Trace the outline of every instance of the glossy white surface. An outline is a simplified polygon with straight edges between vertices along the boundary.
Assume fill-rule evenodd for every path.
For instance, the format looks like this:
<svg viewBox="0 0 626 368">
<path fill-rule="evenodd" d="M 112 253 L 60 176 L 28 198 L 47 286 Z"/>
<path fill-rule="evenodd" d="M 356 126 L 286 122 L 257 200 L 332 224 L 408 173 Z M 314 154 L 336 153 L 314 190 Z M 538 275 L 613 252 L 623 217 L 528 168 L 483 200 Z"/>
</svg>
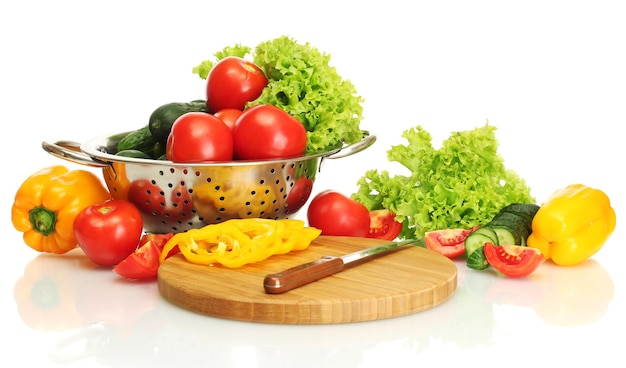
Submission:
<svg viewBox="0 0 626 368">
<path fill-rule="evenodd" d="M 3 269 L 0 284 L 2 360 L 12 366 L 57 367 L 379 367 L 392 362 L 402 366 L 446 366 L 472 364 L 488 366 L 565 366 L 569 364 L 617 367 L 624 363 L 611 357 L 623 347 L 625 290 L 623 213 L 626 209 L 623 179 L 623 136 L 619 132 L 626 121 L 626 57 L 622 51 L 626 35 L 625 11 L 620 1 L 538 1 L 408 2 L 391 0 L 384 2 L 226 2 L 217 5 L 207 1 L 97 2 L 28 0 L 0 4 L 1 48 L 0 71 L 4 144 L 0 146 L 4 158 L 2 207 Z M 202 98 L 204 86 L 190 69 L 225 46 L 237 43 L 251 45 L 284 34 L 328 52 L 341 74 L 352 81 L 366 101 L 363 126 L 379 136 L 378 142 L 366 151 L 349 158 L 325 162 L 314 190 L 337 189 L 347 194 L 354 192 L 357 179 L 369 168 L 396 170 L 385 158 L 390 145 L 404 143 L 401 132 L 421 123 L 439 142 L 455 130 L 468 130 L 488 122 L 497 127 L 500 151 L 508 166 L 526 179 L 539 202 L 560 187 L 578 181 L 608 192 L 618 215 L 618 228 L 602 250 L 591 260 L 577 267 L 564 268 L 546 264 L 527 279 L 504 279 L 491 272 L 473 272 L 458 261 L 459 283 L 457 293 L 442 306 L 401 318 L 343 325 L 311 326 L 266 325 L 222 320 L 194 314 L 170 305 L 159 296 L 155 283 L 126 283 L 109 270 L 95 269 L 78 249 L 64 256 L 41 255 L 28 248 L 10 224 L 10 206 L 19 184 L 32 172 L 54 163 L 84 168 L 49 156 L 39 147 L 43 139 L 81 140 L 145 125 L 149 112 L 162 103 Z"/>
</svg>

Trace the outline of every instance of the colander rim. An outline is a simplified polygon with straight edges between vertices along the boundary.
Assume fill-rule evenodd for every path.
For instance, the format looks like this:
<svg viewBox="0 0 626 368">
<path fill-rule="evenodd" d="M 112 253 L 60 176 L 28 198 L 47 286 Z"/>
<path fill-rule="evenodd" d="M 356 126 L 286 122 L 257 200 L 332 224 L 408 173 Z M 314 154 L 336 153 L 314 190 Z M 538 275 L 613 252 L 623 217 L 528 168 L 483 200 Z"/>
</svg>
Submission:
<svg viewBox="0 0 626 368">
<path fill-rule="evenodd" d="M 242 166 L 276 164 L 291 162 L 295 162 L 306 161 L 323 157 L 331 156 L 341 151 L 344 147 L 309 155 L 276 159 L 258 160 L 244 160 L 222 161 L 206 162 L 178 163 L 167 160 L 160 160 L 119 156 L 107 152 L 107 146 L 111 145 L 114 137 L 124 134 L 124 132 L 111 134 L 101 135 L 87 140 L 80 144 L 80 149 L 84 154 L 88 155 L 97 160 L 110 163 L 123 163 L 144 164 L 157 165 L 171 167 L 188 167 L 189 165 L 207 167 Z"/>
</svg>

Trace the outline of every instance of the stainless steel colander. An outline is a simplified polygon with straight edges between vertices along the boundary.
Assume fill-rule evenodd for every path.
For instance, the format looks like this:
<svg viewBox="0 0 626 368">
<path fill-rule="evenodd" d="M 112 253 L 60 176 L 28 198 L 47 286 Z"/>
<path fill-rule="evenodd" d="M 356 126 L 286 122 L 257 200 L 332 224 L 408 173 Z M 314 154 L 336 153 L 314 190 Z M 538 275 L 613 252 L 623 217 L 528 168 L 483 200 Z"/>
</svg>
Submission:
<svg viewBox="0 0 626 368">
<path fill-rule="evenodd" d="M 142 214 L 145 232 L 154 233 L 180 232 L 235 218 L 259 218 L 280 219 L 292 217 L 306 203 L 323 159 L 335 159 L 351 155 L 370 147 L 376 140 L 376 135 L 368 135 L 359 142 L 342 148 L 319 154 L 288 159 L 257 161 L 236 161 L 224 163 L 179 164 L 168 161 L 123 157 L 110 154 L 107 147 L 114 147 L 116 134 L 92 139 L 82 143 L 68 141 L 42 142 L 43 149 L 52 155 L 83 165 L 102 168 L 105 183 L 114 198 L 129 200 L 137 206 Z"/>
</svg>

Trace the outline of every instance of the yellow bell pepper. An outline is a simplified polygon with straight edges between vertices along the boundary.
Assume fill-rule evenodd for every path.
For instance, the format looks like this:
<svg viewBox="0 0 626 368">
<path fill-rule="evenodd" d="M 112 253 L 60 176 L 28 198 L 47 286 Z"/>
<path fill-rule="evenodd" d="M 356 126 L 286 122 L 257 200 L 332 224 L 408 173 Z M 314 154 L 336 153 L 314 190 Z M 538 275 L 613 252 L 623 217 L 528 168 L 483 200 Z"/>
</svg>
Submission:
<svg viewBox="0 0 626 368">
<path fill-rule="evenodd" d="M 599 251 L 616 227 L 616 215 L 608 197 L 604 192 L 581 184 L 573 184 L 559 190 L 554 193 L 541 205 L 532 222 L 532 232 L 527 241 L 527 246 L 539 249 L 546 259 L 551 259 L 556 265 L 575 265 L 589 258 Z"/>
<path fill-rule="evenodd" d="M 226 267 L 233 268 L 240 267 L 246 264 L 260 262 L 275 254 L 284 254 L 294 250 L 302 250 L 307 248 L 313 240 L 320 235 L 321 230 L 311 227 L 305 227 L 303 221 L 292 219 L 271 220 L 267 219 L 256 218 L 252 219 L 232 219 L 221 223 L 207 225 L 201 228 L 175 234 L 165 245 L 159 261 L 163 262 L 172 249 L 178 246 L 180 251 L 189 263 L 205 265 L 220 264 Z"/>
<path fill-rule="evenodd" d="M 38 171 L 27 178 L 17 190 L 12 208 L 12 222 L 15 229 L 24 233 L 23 238 L 26 244 L 37 251 L 59 254 L 65 253 L 77 247 L 78 243 L 74 235 L 74 220 L 78 213 L 89 206 L 103 202 L 111 197 L 110 193 L 93 173 L 82 170 L 71 171 L 63 166 L 51 166 Z"/>
</svg>

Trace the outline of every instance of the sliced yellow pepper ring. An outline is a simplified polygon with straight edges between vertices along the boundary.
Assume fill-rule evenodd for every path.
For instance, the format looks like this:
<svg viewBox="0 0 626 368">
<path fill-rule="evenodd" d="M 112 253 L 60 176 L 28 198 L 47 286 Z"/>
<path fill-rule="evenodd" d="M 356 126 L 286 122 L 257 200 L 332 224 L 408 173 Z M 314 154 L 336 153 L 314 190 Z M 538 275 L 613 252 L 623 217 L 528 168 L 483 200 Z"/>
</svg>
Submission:
<svg viewBox="0 0 626 368">
<path fill-rule="evenodd" d="M 320 236 L 321 230 L 311 227 L 305 227 L 303 221 L 291 219 L 274 220 L 255 218 L 253 219 L 233 219 L 221 223 L 208 225 L 198 229 L 192 229 L 186 232 L 175 234 L 165 245 L 161 255 L 161 262 L 163 262 L 170 251 L 177 246 L 187 261 L 196 264 L 206 265 L 219 264 L 231 268 L 236 268 L 248 264 L 262 261 L 275 254 L 286 254 L 293 250 L 302 250 L 307 248 L 316 237 Z"/>
</svg>

